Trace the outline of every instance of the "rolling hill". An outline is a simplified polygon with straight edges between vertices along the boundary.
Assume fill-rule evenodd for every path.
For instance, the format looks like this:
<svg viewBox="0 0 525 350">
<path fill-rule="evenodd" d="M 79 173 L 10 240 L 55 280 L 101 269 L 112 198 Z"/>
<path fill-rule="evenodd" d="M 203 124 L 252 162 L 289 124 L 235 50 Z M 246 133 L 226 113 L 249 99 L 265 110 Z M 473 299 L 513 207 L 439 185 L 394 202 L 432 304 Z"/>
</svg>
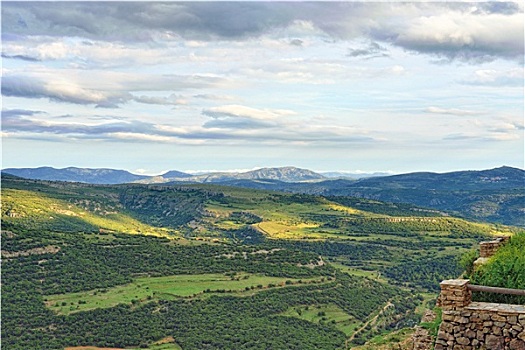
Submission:
<svg viewBox="0 0 525 350">
<path fill-rule="evenodd" d="M 452 213 L 469 219 L 525 227 L 525 171 L 520 169 L 508 167 L 503 167 L 494 169 L 481 171 L 465 171 L 440 174 L 434 173 L 416 173 L 352 180 L 339 179 L 308 183 L 287 183 L 275 180 L 234 180 L 223 182 L 224 185 L 239 187 L 331 196 L 348 196 L 394 203 L 406 203 L 414 205 Z"/>
<path fill-rule="evenodd" d="M 37 168 L 7 168 L 2 170 L 2 173 L 6 173 L 24 178 L 31 179 L 59 181 L 79 182 L 97 184 L 112 184 L 127 183 L 142 180 L 148 178 L 147 176 L 133 174 L 124 170 L 106 169 L 102 168 L 96 169 L 70 167 L 62 169 L 57 169 L 50 167 L 41 167 Z"/>
<path fill-rule="evenodd" d="M 436 173 L 422 172 L 397 175 L 372 177 L 355 180 L 341 179 L 330 179 L 309 170 L 292 167 L 272 168 L 265 168 L 247 172 L 235 173 L 214 173 L 194 175 L 176 171 L 171 171 L 159 176 L 149 176 L 135 175 L 122 170 L 102 169 L 81 169 L 77 168 L 55 169 L 46 167 L 33 169 L 4 169 L 3 172 L 26 178 L 49 180 L 72 181 L 97 184 L 116 184 L 133 182 L 147 184 L 160 184 L 217 183 L 227 186 L 328 196 L 338 196 L 355 197 L 393 203 L 405 203 L 446 212 L 469 219 L 525 227 L 525 171 L 517 168 L 503 167 L 480 171 L 463 171 L 440 174 Z"/>
<path fill-rule="evenodd" d="M 438 211 L 405 204 L 395 204 L 351 197 L 308 195 L 222 186 L 217 184 L 150 185 L 136 184 L 102 185 L 25 179 L 2 174 L 2 323 L 3 345 L 13 349 L 60 349 L 78 346 L 163 349 L 258 348 L 334 349 L 361 344 L 378 334 L 416 324 L 420 316 L 415 311 L 417 306 L 434 297 L 440 281 L 460 274 L 457 258 L 480 241 L 497 234 L 513 234 L 518 228 L 472 222 Z"/>
</svg>

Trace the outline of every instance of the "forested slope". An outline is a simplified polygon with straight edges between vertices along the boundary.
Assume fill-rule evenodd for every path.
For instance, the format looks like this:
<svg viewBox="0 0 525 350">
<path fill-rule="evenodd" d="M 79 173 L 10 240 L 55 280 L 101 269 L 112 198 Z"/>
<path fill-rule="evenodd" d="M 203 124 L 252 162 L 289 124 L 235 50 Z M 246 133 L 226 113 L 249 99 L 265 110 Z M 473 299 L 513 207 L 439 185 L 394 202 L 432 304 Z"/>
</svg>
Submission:
<svg viewBox="0 0 525 350">
<path fill-rule="evenodd" d="M 258 349 L 262 347 L 302 349 L 337 349 L 352 337 L 352 344 L 361 344 L 375 334 L 417 323 L 415 308 L 423 299 L 418 293 L 435 292 L 441 279 L 457 276 L 462 271 L 455 260 L 464 252 L 494 234 L 518 232 L 517 228 L 469 222 L 437 211 L 360 199 L 283 193 L 207 185 L 96 185 L 28 180 L 7 176 L 2 181 L 2 318 L 3 344 L 6 349 L 52 349 L 84 345 L 107 347 L 154 347 L 154 343 L 168 339 L 173 346 L 185 349 L 223 348 Z"/>
</svg>

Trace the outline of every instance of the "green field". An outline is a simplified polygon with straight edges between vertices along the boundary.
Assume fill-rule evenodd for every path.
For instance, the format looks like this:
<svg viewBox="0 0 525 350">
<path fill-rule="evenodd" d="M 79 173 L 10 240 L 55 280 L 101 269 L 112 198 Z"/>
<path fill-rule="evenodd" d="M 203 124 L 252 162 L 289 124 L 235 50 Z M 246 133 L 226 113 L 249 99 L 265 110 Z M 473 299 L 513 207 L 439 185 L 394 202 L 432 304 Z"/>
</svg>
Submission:
<svg viewBox="0 0 525 350">
<path fill-rule="evenodd" d="M 371 271 L 364 270 L 347 266 L 340 263 L 335 262 L 331 262 L 332 267 L 333 266 L 342 272 L 352 275 L 361 277 L 365 277 L 384 283 L 388 283 L 387 279 L 382 278 L 380 272 L 375 270 Z"/>
<path fill-rule="evenodd" d="M 158 277 L 143 277 L 135 279 L 132 283 L 121 285 L 111 288 L 64 294 L 43 296 L 47 306 L 52 310 L 60 314 L 64 314 L 101 308 L 108 308 L 120 304 L 136 304 L 150 301 L 154 299 L 169 300 L 176 298 L 193 297 L 201 296 L 212 293 L 233 293 L 250 292 L 250 294 L 259 290 L 271 288 L 276 288 L 298 283 L 298 279 L 267 276 L 259 274 L 237 273 L 233 274 L 211 274 L 177 275 Z M 302 279 L 301 282 L 320 282 L 320 279 Z"/>
<path fill-rule="evenodd" d="M 333 304 L 329 304 L 325 305 L 321 305 L 299 306 L 290 308 L 284 313 L 282 315 L 290 317 L 295 317 L 315 323 L 328 324 L 332 324 L 337 329 L 349 336 L 354 333 L 357 328 L 363 323 L 361 322 L 345 312 L 340 308 Z"/>
</svg>

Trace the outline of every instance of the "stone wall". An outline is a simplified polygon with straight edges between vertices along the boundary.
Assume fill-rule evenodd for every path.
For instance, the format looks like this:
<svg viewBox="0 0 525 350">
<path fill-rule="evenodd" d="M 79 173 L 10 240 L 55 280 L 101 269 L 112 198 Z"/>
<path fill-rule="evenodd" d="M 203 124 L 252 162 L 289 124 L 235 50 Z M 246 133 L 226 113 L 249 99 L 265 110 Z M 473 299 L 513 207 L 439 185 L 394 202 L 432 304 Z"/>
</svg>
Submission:
<svg viewBox="0 0 525 350">
<path fill-rule="evenodd" d="M 435 350 L 467 350 L 471 349 L 490 350 L 525 350 L 525 306 L 517 305 L 471 302 L 471 292 L 468 288 L 468 280 L 447 280 L 440 283 L 442 291 L 438 300 L 438 305 L 443 309 L 442 320 L 436 340 Z"/>
<path fill-rule="evenodd" d="M 488 241 L 480 242 L 479 246 L 480 248 L 480 255 L 478 259 L 474 263 L 474 268 L 477 268 L 487 262 L 489 258 L 493 256 L 500 247 L 506 243 L 507 243 L 510 238 L 509 236 L 503 236 L 499 237 L 492 241 Z"/>
<path fill-rule="evenodd" d="M 502 236 L 504 237 L 499 237 L 496 239 L 492 241 L 488 241 L 480 242 L 480 257 L 483 258 L 488 258 L 494 255 L 497 250 L 508 241 L 510 237 L 506 236 Z"/>
</svg>

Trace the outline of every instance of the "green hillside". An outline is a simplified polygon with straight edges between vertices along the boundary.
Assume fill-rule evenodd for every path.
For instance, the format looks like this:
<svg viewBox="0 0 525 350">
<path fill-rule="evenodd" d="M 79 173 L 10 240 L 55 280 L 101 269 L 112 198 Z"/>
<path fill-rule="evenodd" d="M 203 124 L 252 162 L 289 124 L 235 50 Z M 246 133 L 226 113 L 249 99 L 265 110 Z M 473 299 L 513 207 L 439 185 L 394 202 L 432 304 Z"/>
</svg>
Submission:
<svg viewBox="0 0 525 350">
<path fill-rule="evenodd" d="M 163 339 L 172 339 L 169 346 L 185 349 L 221 348 L 250 349 L 270 348 L 315 349 L 338 349 L 347 341 L 355 345 L 383 332 L 417 323 L 416 307 L 427 297 L 413 297 L 427 292 L 436 293 L 440 280 L 457 276 L 461 271 L 456 260 L 464 252 L 493 234 L 513 234 L 517 228 L 469 222 L 438 212 L 405 205 L 396 205 L 367 200 L 292 194 L 208 185 L 162 186 L 150 185 L 96 185 L 28 180 L 7 176 L 2 180 L 2 319 L 3 345 L 11 349 L 58 349 L 77 346 L 156 348 Z"/>
<path fill-rule="evenodd" d="M 454 213 L 462 217 L 474 220 L 525 227 L 525 218 L 523 214 L 525 209 L 525 171 L 521 169 L 508 167 L 501 167 L 493 169 L 480 171 L 463 171 L 439 174 L 422 172 L 380 177 L 367 178 L 356 180 L 349 180 L 341 179 L 310 183 L 288 183 L 277 181 L 253 181 L 245 180 L 229 181 L 227 185 L 248 188 L 267 189 L 298 193 L 314 194 L 327 196 L 331 198 L 340 197 L 345 201 L 357 198 L 394 203 L 395 206 L 416 206 Z"/>
</svg>

